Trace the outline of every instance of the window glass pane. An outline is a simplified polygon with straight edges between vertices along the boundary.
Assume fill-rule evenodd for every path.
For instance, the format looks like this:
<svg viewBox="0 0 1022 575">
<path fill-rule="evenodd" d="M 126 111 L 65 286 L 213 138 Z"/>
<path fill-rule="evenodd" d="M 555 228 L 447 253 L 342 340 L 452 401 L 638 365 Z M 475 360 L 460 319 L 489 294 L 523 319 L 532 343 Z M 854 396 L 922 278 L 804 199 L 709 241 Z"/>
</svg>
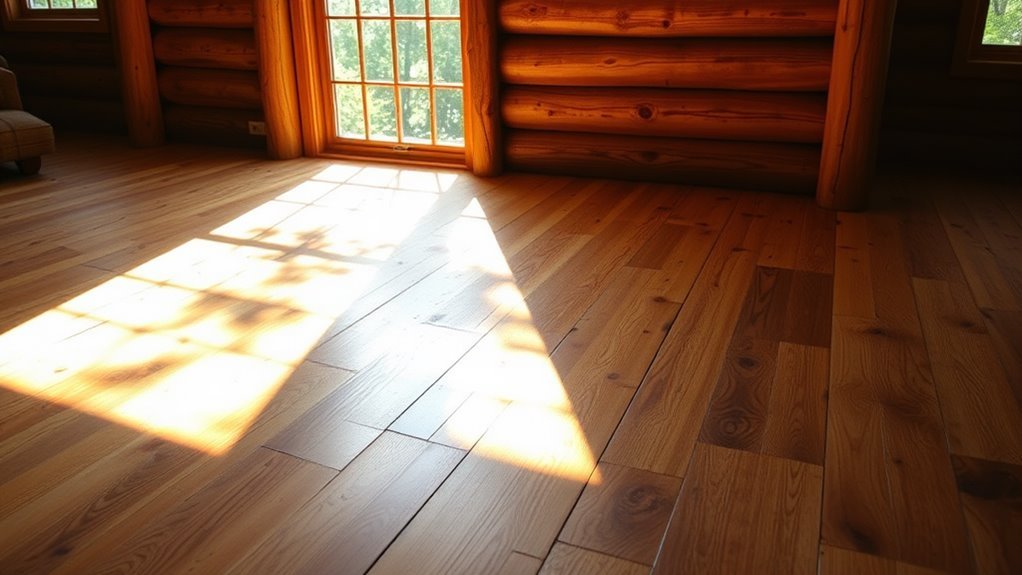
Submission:
<svg viewBox="0 0 1022 575">
<path fill-rule="evenodd" d="M 426 27 L 424 19 L 416 21 L 400 21 L 396 23 L 398 38 L 398 65 L 400 82 L 410 82 L 429 83 L 428 56 L 426 41 Z"/>
<path fill-rule="evenodd" d="M 363 96 L 361 87 L 357 85 L 335 85 L 335 110 L 337 135 L 343 137 L 364 139 L 366 135 L 364 123 Z"/>
<path fill-rule="evenodd" d="M 338 81 L 361 81 L 361 73 L 359 62 L 356 20 L 330 20 L 329 24 L 330 28 L 331 47 L 333 66 L 333 80 Z"/>
<path fill-rule="evenodd" d="M 389 21 L 363 21 L 363 48 L 367 81 L 393 81 L 393 59 L 391 39 L 391 27 Z"/>
<path fill-rule="evenodd" d="M 437 136 L 439 144 L 453 145 L 460 146 L 464 145 L 464 118 L 462 89 L 447 89 L 437 88 L 435 96 L 437 111 Z"/>
<path fill-rule="evenodd" d="M 395 0 L 395 12 L 397 15 L 410 16 L 425 16 L 425 0 Z"/>
<path fill-rule="evenodd" d="M 29 7 L 33 9 L 44 9 L 49 7 L 47 0 L 29 0 Z"/>
<path fill-rule="evenodd" d="M 432 42 L 434 62 L 434 82 L 440 84 L 460 84 L 462 80 L 462 58 L 460 32 L 460 21 L 437 21 L 432 23 Z"/>
<path fill-rule="evenodd" d="M 333 16 L 355 16 L 355 0 L 329 0 L 328 7 L 328 15 Z"/>
<path fill-rule="evenodd" d="M 78 0 L 76 4 L 78 8 L 83 9 L 97 9 L 97 0 Z"/>
<path fill-rule="evenodd" d="M 368 102 L 368 115 L 370 139 L 385 141 L 397 141 L 397 121 L 395 97 L 393 87 L 373 86 L 367 86 Z"/>
<path fill-rule="evenodd" d="M 428 88 L 408 88 L 402 87 L 401 92 L 403 140 L 407 142 L 431 143 L 431 125 L 432 117 L 430 105 Z"/>
<path fill-rule="evenodd" d="M 366 16 L 390 16 L 390 7 L 389 0 L 360 0 L 361 15 Z"/>
<path fill-rule="evenodd" d="M 51 0 L 50 7 L 56 9 L 69 9 L 74 7 L 73 0 Z"/>
<path fill-rule="evenodd" d="M 430 16 L 459 16 L 459 0 L 431 0 L 430 5 Z"/>
<path fill-rule="evenodd" d="M 990 0 L 989 8 L 984 31 L 983 44 L 992 45 L 1012 45 L 1017 46 L 1022 45 L 1022 0 Z"/>
</svg>

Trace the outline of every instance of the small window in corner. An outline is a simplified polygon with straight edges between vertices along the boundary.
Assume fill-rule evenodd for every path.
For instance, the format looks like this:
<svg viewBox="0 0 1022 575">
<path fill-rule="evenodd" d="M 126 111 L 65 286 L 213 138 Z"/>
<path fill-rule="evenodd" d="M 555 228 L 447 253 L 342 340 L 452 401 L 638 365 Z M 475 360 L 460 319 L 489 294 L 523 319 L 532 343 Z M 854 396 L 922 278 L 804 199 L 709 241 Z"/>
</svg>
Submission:
<svg viewBox="0 0 1022 575">
<path fill-rule="evenodd" d="M 107 30 L 106 15 L 104 0 L 0 0 L 2 5 L 3 29 L 11 31 L 31 31 L 102 32 Z"/>
<path fill-rule="evenodd" d="M 962 8 L 953 69 L 957 75 L 979 77 L 1010 78 L 1022 78 L 1022 0 L 964 0 Z"/>
</svg>

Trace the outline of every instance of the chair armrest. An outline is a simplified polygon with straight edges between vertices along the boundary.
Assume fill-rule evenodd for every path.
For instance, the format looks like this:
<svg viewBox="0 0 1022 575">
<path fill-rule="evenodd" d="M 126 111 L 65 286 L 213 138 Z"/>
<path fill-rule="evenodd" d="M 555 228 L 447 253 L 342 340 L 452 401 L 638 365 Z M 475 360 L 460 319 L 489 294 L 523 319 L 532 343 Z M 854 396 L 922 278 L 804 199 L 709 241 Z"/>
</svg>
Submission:
<svg viewBox="0 0 1022 575">
<path fill-rule="evenodd" d="M 22 104 L 18 90 L 16 78 L 13 72 L 5 68 L 0 68 L 0 110 L 8 109 L 22 110 Z"/>
</svg>

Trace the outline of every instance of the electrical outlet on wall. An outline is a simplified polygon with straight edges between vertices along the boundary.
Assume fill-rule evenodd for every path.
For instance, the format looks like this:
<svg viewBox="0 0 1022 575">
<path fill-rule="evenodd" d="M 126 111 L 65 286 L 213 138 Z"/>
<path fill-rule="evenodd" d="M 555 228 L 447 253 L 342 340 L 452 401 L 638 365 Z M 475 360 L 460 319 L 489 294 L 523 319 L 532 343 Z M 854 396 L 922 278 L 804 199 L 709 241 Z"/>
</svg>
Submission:
<svg viewBox="0 0 1022 575">
<path fill-rule="evenodd" d="M 266 127 L 265 122 L 261 121 L 248 121 L 248 130 L 250 135 L 266 135 Z"/>
</svg>

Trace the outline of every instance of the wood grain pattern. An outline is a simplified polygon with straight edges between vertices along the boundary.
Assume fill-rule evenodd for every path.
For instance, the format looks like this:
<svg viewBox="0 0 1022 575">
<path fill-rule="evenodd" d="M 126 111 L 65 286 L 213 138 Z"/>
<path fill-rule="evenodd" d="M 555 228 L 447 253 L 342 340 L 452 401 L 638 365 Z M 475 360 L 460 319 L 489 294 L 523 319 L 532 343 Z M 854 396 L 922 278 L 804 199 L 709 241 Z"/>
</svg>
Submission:
<svg viewBox="0 0 1022 575">
<path fill-rule="evenodd" d="M 153 37 L 155 59 L 162 64 L 192 67 L 237 70 L 258 70 L 258 62 L 254 32 L 246 30 L 220 30 L 196 28 L 169 28 L 158 31 Z"/>
<path fill-rule="evenodd" d="M 681 488 L 681 481 L 677 478 L 601 462 L 597 469 L 598 483 L 589 483 L 561 532 L 559 541 L 651 567 L 656 557 L 676 499 Z"/>
<path fill-rule="evenodd" d="M 228 573 L 249 573 L 255 571 L 271 571 L 279 574 L 364 573 L 404 525 L 446 477 L 463 456 L 462 452 L 392 433 L 384 433 L 341 473 L 297 512 L 276 524 L 263 541 L 253 547 L 251 554 L 231 567 Z"/>
<path fill-rule="evenodd" d="M 623 575 L 648 575 L 649 567 L 620 559 L 593 551 L 557 542 L 553 547 L 540 572 L 542 574 L 584 575 L 591 573 L 613 573 Z"/>
<path fill-rule="evenodd" d="M 945 193 L 936 198 L 935 202 L 947 235 L 954 250 L 977 305 L 982 308 L 1006 310 L 1020 310 L 1022 297 L 1015 293 L 986 237 L 984 230 L 980 229 L 964 203 L 960 199 Z"/>
<path fill-rule="evenodd" d="M 819 571 L 820 575 L 939 575 L 944 572 L 930 569 L 877 556 L 830 546 L 821 546 L 820 566 Z"/>
<path fill-rule="evenodd" d="M 132 46 L 131 50 L 121 50 L 121 64 L 122 97 L 124 102 L 129 134 L 134 144 L 141 147 L 152 147 L 162 145 L 164 141 L 163 122 L 157 82 L 153 44 L 145 0 L 125 0 L 114 4 L 114 12 L 117 24 L 116 29 L 118 41 L 121 46 Z"/>
<path fill-rule="evenodd" d="M 841 213 L 838 217 L 836 233 L 835 278 L 856 278 L 856 282 L 848 281 L 836 281 L 833 301 L 834 315 L 865 318 L 876 317 L 875 304 L 872 289 L 864 289 L 863 285 L 872 287 L 871 274 L 868 222 L 861 214 Z"/>
<path fill-rule="evenodd" d="M 181 67 L 168 66 L 161 69 L 158 76 L 161 96 L 171 102 L 188 106 L 203 106 L 250 109 L 258 110 L 262 108 L 261 90 L 257 74 L 245 71 L 193 69 Z"/>
<path fill-rule="evenodd" d="M 648 2 L 622 7 L 619 3 L 607 0 L 590 0 L 572 3 L 526 0 L 504 0 L 500 3 L 500 21 L 506 32 L 525 34 L 546 34 L 653 37 L 698 36 L 750 37 L 763 36 L 828 36 L 834 34 L 835 3 L 817 0 L 774 0 L 766 2 L 733 3 L 725 7 L 711 1 L 691 2 L 681 6 L 668 2 Z"/>
<path fill-rule="evenodd" d="M 679 40 L 508 36 L 504 41 L 500 61 L 500 71 L 504 81 L 509 84 L 605 87 L 659 87 L 742 90 L 821 92 L 826 89 L 830 67 L 831 43 L 827 40 L 689 39 Z"/>
<path fill-rule="evenodd" d="M 696 447 L 693 461 L 655 567 L 654 573 L 729 573 L 759 571 L 782 573 L 815 573 L 817 564 L 818 522 L 822 484 L 822 468 L 807 464 L 700 444 Z M 742 553 L 732 553 L 736 546 L 741 546 Z M 777 549 L 786 549 L 779 555 Z"/>
<path fill-rule="evenodd" d="M 215 482 L 183 501 L 165 516 L 124 543 L 119 554 L 109 557 L 96 573 L 114 573 L 126 570 L 135 573 L 153 573 L 187 569 L 221 573 L 237 555 L 251 549 L 259 539 L 259 535 L 270 530 L 275 520 L 308 501 L 337 475 L 337 471 L 262 448 L 226 472 Z M 247 525 L 245 530 L 230 529 L 236 522 Z M 247 486 L 243 492 L 235 492 L 235 486 L 240 483 Z"/>
<path fill-rule="evenodd" d="M 498 55 L 498 28 L 496 3 L 491 2 L 479 3 L 466 1 L 462 8 L 464 65 L 466 81 L 466 108 L 471 111 L 466 117 L 466 163 L 474 174 L 481 176 L 496 176 L 503 172 L 502 144 L 502 124 L 499 119 L 500 97 L 500 77 L 497 69 Z"/>
<path fill-rule="evenodd" d="M 775 377 L 778 342 L 758 339 L 735 338 L 731 344 L 707 411 L 699 437 L 700 441 L 720 446 L 751 451 L 759 451 L 766 426 L 768 404 Z"/>
<path fill-rule="evenodd" d="M 866 207 L 873 185 L 888 62 L 897 1 L 867 2 L 860 0 L 841 0 L 838 7 L 837 25 L 833 46 L 833 72 L 829 82 L 827 118 L 824 135 L 817 200 L 821 207 L 838 210 L 860 210 Z"/>
<path fill-rule="evenodd" d="M 724 228 L 697 282 L 637 393 L 602 460 L 659 473 L 683 476 L 702 423 L 700 416 L 705 412 L 725 356 L 726 345 L 738 321 L 747 288 L 752 279 L 766 227 L 765 219 L 759 215 L 766 206 L 756 204 L 762 200 L 745 197 L 736 208 L 736 214 Z"/>
<path fill-rule="evenodd" d="M 916 279 L 913 283 L 939 394 L 947 426 L 951 450 L 956 454 L 1016 464 L 1022 464 L 1022 413 L 1003 367 L 983 326 L 982 318 L 973 307 L 960 296 L 956 297 L 950 285 L 939 280 Z"/>
<path fill-rule="evenodd" d="M 1015 572 L 1022 568 L 1022 467 L 965 457 L 955 456 L 953 460 L 959 490 L 961 494 L 974 555 L 976 571 L 980 573 L 1006 573 Z"/>
<path fill-rule="evenodd" d="M 551 173 L 673 183 L 681 181 L 689 184 L 798 193 L 805 193 L 815 183 L 819 148 L 806 144 L 764 143 L 627 136 L 522 130 L 510 130 L 506 135 L 506 153 L 509 166 L 524 171 Z"/>
<path fill-rule="evenodd" d="M 253 3 L 249 0 L 148 0 L 148 9 L 151 20 L 161 26 L 184 27 L 251 28 L 254 22 Z"/>
<path fill-rule="evenodd" d="M 823 534 L 825 543 L 935 568 L 955 571 L 964 569 L 969 560 L 960 517 L 960 503 L 955 495 L 945 436 L 942 427 L 937 395 L 918 336 L 899 330 L 881 322 L 843 318 L 836 323 L 829 404 Z M 922 520 L 932 526 L 922 538 L 915 531 Z M 869 420 L 869 426 L 855 426 L 854 419 Z"/>
<path fill-rule="evenodd" d="M 250 152 L 176 145 L 137 150 L 119 140 L 65 133 L 45 179 L 22 180 L 0 169 L 0 491 L 0 572 L 247 572 L 281 560 L 281 570 L 327 571 L 536 573 L 541 568 L 647 571 L 666 528 L 670 530 L 659 569 L 701 561 L 740 572 L 817 564 L 817 526 L 822 527 L 821 572 L 1010 572 L 1018 570 L 1018 464 L 1007 461 L 1018 420 L 1019 311 L 977 306 L 971 285 L 997 271 L 1011 290 L 1016 257 L 1011 238 L 1018 205 L 1003 185 L 900 174 L 882 180 L 890 197 L 869 214 L 836 214 L 812 207 L 810 198 L 521 174 L 483 180 L 468 174 L 305 159 L 273 164 Z M 148 389 L 171 365 L 135 356 L 111 336 L 152 329 L 143 339 L 213 357 L 221 346 L 283 361 L 293 371 L 241 418 L 223 420 L 236 437 L 217 456 L 111 419 L 116 412 L 81 412 L 75 398 L 117 406 L 119 394 Z M 769 390 L 718 387 L 729 356 L 740 357 L 746 341 L 775 351 Z M 746 452 L 698 442 L 702 430 L 723 430 L 729 405 L 741 407 L 758 430 Z M 267 337 L 286 316 L 324 332 L 322 349 L 305 356 L 318 335 Z M 263 447 L 284 440 L 340 471 Z M 240 320 L 226 334 L 200 329 L 222 313 Z M 206 294 L 180 318 L 168 306 L 188 301 L 187 290 Z M 496 302 L 485 299 L 497 276 L 511 289 Z M 270 269 L 307 273 L 308 291 Z M 95 393 L 88 373 L 111 385 Z M 74 393 L 35 399 L 39 389 Z M 98 356 L 114 363 L 89 368 Z M 342 279 L 366 283 L 352 291 Z"/>
<path fill-rule="evenodd" d="M 276 160 L 288 160 L 300 157 L 303 151 L 299 110 L 298 91 L 295 69 L 290 12 L 286 3 L 278 1 L 254 0 L 254 34 L 259 62 L 258 67 L 263 108 L 266 112 L 266 129 L 267 151 L 270 158 Z"/>
<path fill-rule="evenodd" d="M 501 100 L 502 116 L 507 127 L 521 129 L 730 140 L 821 143 L 825 103 L 821 95 L 666 89 L 660 88 L 639 89 L 635 88 L 537 87 L 511 85 L 504 89 Z"/>
<path fill-rule="evenodd" d="M 767 410 L 766 427 L 763 433 L 761 451 L 766 454 L 820 465 L 824 464 L 824 448 L 826 436 L 827 402 L 830 360 L 830 354 L 827 349 L 786 343 L 779 344 L 771 393 Z"/>
</svg>

